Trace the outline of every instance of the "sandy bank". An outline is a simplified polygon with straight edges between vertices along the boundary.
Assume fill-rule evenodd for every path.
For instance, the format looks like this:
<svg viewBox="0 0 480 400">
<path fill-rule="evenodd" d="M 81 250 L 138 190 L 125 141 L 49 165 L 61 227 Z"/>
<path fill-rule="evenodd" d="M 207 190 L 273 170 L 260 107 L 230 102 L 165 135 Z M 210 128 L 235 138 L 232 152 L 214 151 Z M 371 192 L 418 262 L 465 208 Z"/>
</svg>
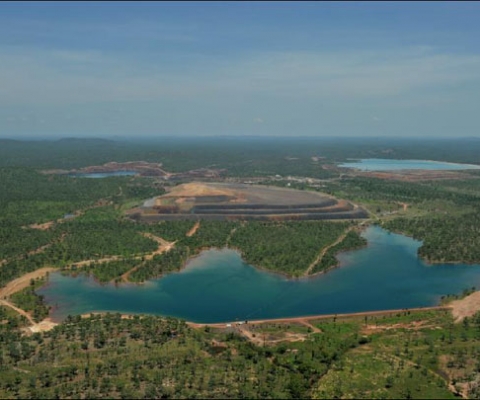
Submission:
<svg viewBox="0 0 480 400">
<path fill-rule="evenodd" d="M 6 298 L 17 292 L 22 290 L 29 286 L 32 279 L 34 280 L 45 276 L 49 273 L 57 270 L 57 268 L 49 267 L 45 267 L 26 274 L 18 278 L 17 278 L 10 282 L 4 287 L 0 289 L 0 298 Z"/>
<path fill-rule="evenodd" d="M 462 299 L 453 301 L 449 304 L 451 307 L 453 316 L 456 322 L 462 321 L 465 317 L 471 317 L 476 313 L 480 311 L 480 291 L 477 291 Z"/>
</svg>

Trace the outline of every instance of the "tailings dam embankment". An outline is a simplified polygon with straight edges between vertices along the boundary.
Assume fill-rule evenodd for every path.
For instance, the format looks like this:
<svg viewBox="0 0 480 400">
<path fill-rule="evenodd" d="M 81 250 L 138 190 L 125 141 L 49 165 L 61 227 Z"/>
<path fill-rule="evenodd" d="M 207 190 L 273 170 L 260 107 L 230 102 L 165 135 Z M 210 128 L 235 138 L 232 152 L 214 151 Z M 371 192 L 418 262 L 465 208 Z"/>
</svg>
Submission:
<svg viewBox="0 0 480 400">
<path fill-rule="evenodd" d="M 214 220 L 300 220 L 355 219 L 368 218 L 368 212 L 344 200 L 339 200 L 323 193 L 257 185 L 214 183 L 188 183 L 174 188 L 168 193 L 147 202 L 143 206 L 130 211 L 129 216 L 135 219 L 150 222 L 165 220 L 203 219 Z"/>
</svg>

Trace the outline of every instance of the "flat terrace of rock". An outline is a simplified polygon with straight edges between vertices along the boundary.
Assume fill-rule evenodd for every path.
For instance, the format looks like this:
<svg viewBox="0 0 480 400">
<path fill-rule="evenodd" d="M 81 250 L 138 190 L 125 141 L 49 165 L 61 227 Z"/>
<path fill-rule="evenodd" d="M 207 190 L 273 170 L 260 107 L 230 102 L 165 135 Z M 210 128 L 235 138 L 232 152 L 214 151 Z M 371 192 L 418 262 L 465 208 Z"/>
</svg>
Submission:
<svg viewBox="0 0 480 400">
<path fill-rule="evenodd" d="M 339 200 L 329 195 L 316 192 L 257 185 L 225 183 L 204 183 L 192 182 L 174 187 L 165 195 L 146 201 L 143 206 L 130 210 L 127 214 L 134 219 L 149 222 L 168 220 L 196 220 L 200 219 L 217 220 L 309 220 L 332 219 L 356 219 L 368 217 L 367 211 L 345 200 Z"/>
</svg>

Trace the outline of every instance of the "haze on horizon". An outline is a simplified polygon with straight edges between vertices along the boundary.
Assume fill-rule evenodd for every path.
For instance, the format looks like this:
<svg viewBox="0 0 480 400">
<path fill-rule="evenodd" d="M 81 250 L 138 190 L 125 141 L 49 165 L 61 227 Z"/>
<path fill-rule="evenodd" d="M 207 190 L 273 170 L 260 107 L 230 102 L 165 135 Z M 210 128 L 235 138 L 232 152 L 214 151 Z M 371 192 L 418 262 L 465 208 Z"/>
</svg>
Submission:
<svg viewBox="0 0 480 400">
<path fill-rule="evenodd" d="M 83 136 L 186 136 L 199 135 L 344 136 L 450 136 L 480 136 L 478 112 L 480 101 L 480 3 L 283 3 L 122 3 L 0 3 L 0 137 Z"/>
</svg>

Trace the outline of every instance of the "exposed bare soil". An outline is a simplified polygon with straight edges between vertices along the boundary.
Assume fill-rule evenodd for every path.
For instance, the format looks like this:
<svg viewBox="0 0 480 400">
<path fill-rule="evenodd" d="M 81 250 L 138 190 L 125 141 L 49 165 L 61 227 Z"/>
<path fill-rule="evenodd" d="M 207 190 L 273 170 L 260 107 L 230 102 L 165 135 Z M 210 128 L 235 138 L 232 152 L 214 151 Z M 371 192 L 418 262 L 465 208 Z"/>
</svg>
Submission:
<svg viewBox="0 0 480 400">
<path fill-rule="evenodd" d="M 166 194 L 155 198 L 153 207 L 141 207 L 126 213 L 135 219 L 142 219 L 147 221 L 164 220 L 206 219 L 211 220 L 300 220 L 337 219 L 363 219 L 368 217 L 367 211 L 345 200 L 338 200 L 332 196 L 323 193 L 270 186 L 233 183 L 209 182 L 191 182 L 174 187 Z"/>
<path fill-rule="evenodd" d="M 354 318 L 356 317 L 392 315 L 405 312 L 405 311 L 414 312 L 419 312 L 433 310 L 450 310 L 451 306 L 434 306 L 430 307 L 423 307 L 404 309 L 385 310 L 377 311 L 371 311 L 354 313 L 338 314 L 327 314 L 308 316 L 285 318 L 269 319 L 227 322 L 219 323 L 201 323 L 187 322 L 187 324 L 193 328 L 203 328 L 207 326 L 215 328 L 226 328 L 228 324 L 232 326 L 237 325 L 243 325 L 246 321 L 248 325 L 252 325 L 270 323 L 302 323 L 306 322 L 310 323 L 313 321 L 337 318 L 337 319 Z"/>
<path fill-rule="evenodd" d="M 29 327 L 28 328 L 32 333 L 48 331 L 52 329 L 59 324 L 54 322 L 49 318 L 44 319 L 44 320 Z"/>
<path fill-rule="evenodd" d="M 49 273 L 53 271 L 57 270 L 57 268 L 49 267 L 45 267 L 26 274 L 18 278 L 17 278 L 10 282 L 4 287 L 0 289 L 0 298 L 4 299 L 10 296 L 15 293 L 24 289 L 30 285 L 30 281 L 33 280 L 44 277 Z"/>
<path fill-rule="evenodd" d="M 12 309 L 18 313 L 26 318 L 32 325 L 37 323 L 33 320 L 30 314 L 23 310 L 17 307 L 12 303 L 10 301 L 4 300 L 0 300 L 0 305 L 8 307 Z"/>
<path fill-rule="evenodd" d="M 0 289 L 0 305 L 8 307 L 12 309 L 27 319 L 31 325 L 25 330 L 28 332 L 39 332 L 49 330 L 58 325 L 48 318 L 38 323 L 35 322 L 29 313 L 21 309 L 8 300 L 6 299 L 15 293 L 24 289 L 29 286 L 31 280 L 46 276 L 48 273 L 56 270 L 56 268 L 49 267 L 45 267 L 26 274 L 10 282 L 4 287 Z"/>
<path fill-rule="evenodd" d="M 49 331 L 59 324 L 54 322 L 49 318 L 44 319 L 44 320 L 37 323 L 33 319 L 29 313 L 17 307 L 9 301 L 0 299 L 0 306 L 3 306 L 11 308 L 19 314 L 25 317 L 31 325 L 25 328 L 26 333 L 31 333 Z"/>
<path fill-rule="evenodd" d="M 281 337 L 272 337 L 269 335 L 262 333 L 253 333 L 247 325 L 240 325 L 233 327 L 233 330 L 242 335 L 250 341 L 255 344 L 259 346 L 272 345 L 277 344 L 283 342 L 292 342 L 305 341 L 310 334 L 297 333 L 291 332 L 283 332 Z"/>
<path fill-rule="evenodd" d="M 409 323 L 386 324 L 374 325 L 367 325 L 362 328 L 362 333 L 367 334 L 376 333 L 376 332 L 392 330 L 393 329 L 406 329 L 415 331 L 420 329 L 431 328 L 436 328 L 440 329 L 442 328 L 426 324 L 425 321 L 413 321 Z"/>
<path fill-rule="evenodd" d="M 197 221 L 194 226 L 193 226 L 189 232 L 187 232 L 186 236 L 189 237 L 193 236 L 199 228 L 200 226 L 200 221 Z"/>
<path fill-rule="evenodd" d="M 168 194 L 163 197 L 185 197 L 208 196 L 227 196 L 236 197 L 236 192 L 228 188 L 224 188 L 207 184 L 196 182 L 190 182 L 192 183 L 183 184 L 172 188 Z"/>
<path fill-rule="evenodd" d="M 32 229 L 43 230 L 47 230 L 51 228 L 54 225 L 55 221 L 50 221 L 45 223 L 39 224 L 32 224 L 28 226 L 28 227 Z"/>
<path fill-rule="evenodd" d="M 367 316 L 379 316 L 396 314 L 407 310 L 403 309 L 401 310 L 390 310 L 367 312 L 344 314 L 325 315 L 302 317 L 274 319 L 246 321 L 239 321 L 223 323 L 205 324 L 186 322 L 191 327 L 197 329 L 208 327 L 235 332 L 243 336 L 256 345 L 271 345 L 283 342 L 289 342 L 304 341 L 312 334 L 322 333 L 322 330 L 312 324 L 316 321 L 335 318 L 342 319 L 355 318 Z M 311 329 L 310 333 L 298 333 L 286 331 L 273 335 L 267 333 L 255 331 L 255 326 L 263 324 L 301 324 Z M 415 321 L 410 323 L 403 323 L 388 325 L 367 325 L 363 328 L 362 332 L 366 334 L 371 334 L 383 330 L 396 329 L 403 328 L 415 330 L 430 327 L 426 325 L 421 321 Z M 429 307 L 408 309 L 408 311 L 413 312 L 431 310 L 448 310 L 448 307 L 439 307 Z"/>
<path fill-rule="evenodd" d="M 477 291 L 462 299 L 453 301 L 449 304 L 451 307 L 453 316 L 457 322 L 461 321 L 466 317 L 472 317 L 476 312 L 480 311 L 480 291 Z"/>
</svg>

